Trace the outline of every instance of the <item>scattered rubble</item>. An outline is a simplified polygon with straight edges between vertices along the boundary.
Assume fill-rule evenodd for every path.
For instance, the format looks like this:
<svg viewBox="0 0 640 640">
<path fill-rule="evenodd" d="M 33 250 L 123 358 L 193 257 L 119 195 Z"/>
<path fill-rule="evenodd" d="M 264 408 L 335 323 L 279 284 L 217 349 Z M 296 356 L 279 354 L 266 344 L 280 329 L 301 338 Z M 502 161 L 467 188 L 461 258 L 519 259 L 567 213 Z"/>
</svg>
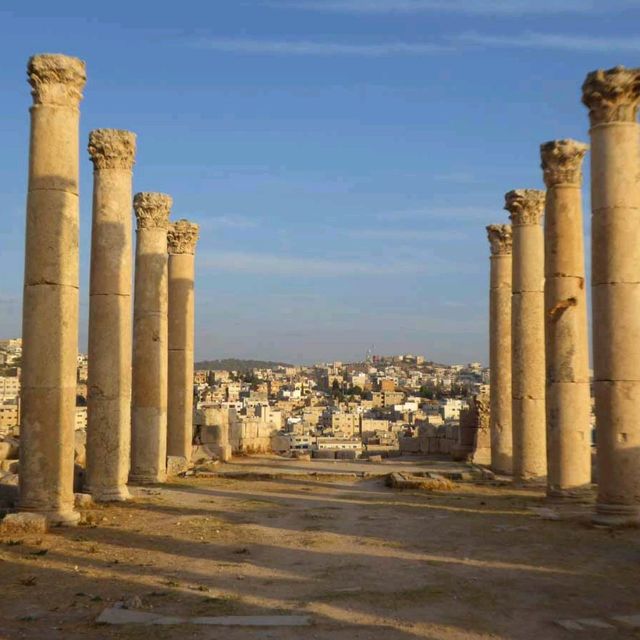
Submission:
<svg viewBox="0 0 640 640">
<path fill-rule="evenodd" d="M 425 476 L 419 476 L 411 474 L 399 472 L 394 472 L 386 475 L 386 485 L 395 489 L 408 490 L 445 491 L 450 491 L 454 489 L 455 485 L 449 480 L 436 474 L 425 474 Z"/>
<path fill-rule="evenodd" d="M 40 514 L 24 512 L 25 513 L 18 513 L 8 514 L 0 523 L 0 534 L 5 535 L 17 535 L 40 534 L 46 533 L 47 529 L 47 520 L 45 516 Z"/>
</svg>

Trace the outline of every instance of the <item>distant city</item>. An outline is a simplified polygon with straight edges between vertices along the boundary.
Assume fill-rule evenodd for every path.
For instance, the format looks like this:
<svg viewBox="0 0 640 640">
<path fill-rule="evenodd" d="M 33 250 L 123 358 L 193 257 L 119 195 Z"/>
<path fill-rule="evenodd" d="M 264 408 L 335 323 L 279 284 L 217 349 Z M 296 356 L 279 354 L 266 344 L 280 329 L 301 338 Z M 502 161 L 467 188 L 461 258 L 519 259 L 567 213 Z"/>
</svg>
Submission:
<svg viewBox="0 0 640 640">
<path fill-rule="evenodd" d="M 230 359 L 197 362 L 194 377 L 194 419 L 196 443 L 216 448 L 220 446 L 219 432 L 227 433 L 229 454 L 273 452 L 309 452 L 319 457 L 358 458 L 363 452 L 399 450 L 402 439 L 416 435 L 428 425 L 431 429 L 457 425 L 472 396 L 488 392 L 489 369 L 478 362 L 449 365 L 429 361 L 423 356 L 409 354 L 388 356 L 369 354 L 365 361 L 353 363 L 331 362 L 305 366 L 292 366 L 285 363 Z M 20 371 L 22 351 L 21 338 L 0 340 L 0 432 L 19 436 L 20 418 Z M 79 353 L 77 367 L 76 431 L 85 431 L 87 423 L 87 379 L 89 363 L 86 355 Z"/>
</svg>

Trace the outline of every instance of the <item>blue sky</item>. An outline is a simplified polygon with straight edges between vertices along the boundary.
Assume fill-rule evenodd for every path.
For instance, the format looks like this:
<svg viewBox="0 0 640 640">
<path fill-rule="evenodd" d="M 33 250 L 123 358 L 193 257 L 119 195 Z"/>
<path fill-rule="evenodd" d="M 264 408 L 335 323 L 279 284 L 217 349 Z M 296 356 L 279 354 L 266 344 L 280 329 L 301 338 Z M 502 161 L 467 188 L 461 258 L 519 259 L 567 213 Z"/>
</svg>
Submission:
<svg viewBox="0 0 640 640">
<path fill-rule="evenodd" d="M 302 362 L 360 359 L 372 344 L 376 353 L 415 352 L 443 362 L 487 361 L 488 248 L 484 228 L 487 223 L 506 221 L 502 195 L 511 188 L 541 188 L 538 144 L 558 137 L 588 140 L 586 110 L 580 103 L 580 87 L 588 70 L 620 64 L 638 66 L 640 59 L 640 0 L 184 0 L 179 3 L 121 2 L 98 3 L 33 0 L 0 4 L 0 193 L 4 223 L 0 229 L 0 336 L 20 335 L 29 97 L 25 66 L 31 53 L 62 52 L 86 59 L 88 72 L 81 122 L 81 349 L 86 343 L 91 206 L 91 165 L 84 150 L 89 130 L 101 127 L 126 128 L 139 134 L 134 190 L 164 191 L 174 196 L 174 218 L 187 217 L 202 224 L 197 257 L 196 357 L 250 357 Z"/>
</svg>

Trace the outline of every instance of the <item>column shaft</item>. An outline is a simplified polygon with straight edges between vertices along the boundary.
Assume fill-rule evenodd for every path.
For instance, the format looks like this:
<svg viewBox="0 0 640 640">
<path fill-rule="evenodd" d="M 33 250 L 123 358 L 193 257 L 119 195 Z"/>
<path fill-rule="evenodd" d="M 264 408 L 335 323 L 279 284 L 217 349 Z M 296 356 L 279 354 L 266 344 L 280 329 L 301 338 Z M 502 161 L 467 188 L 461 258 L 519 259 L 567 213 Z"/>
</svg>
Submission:
<svg viewBox="0 0 640 640">
<path fill-rule="evenodd" d="M 138 222 L 135 269 L 133 353 L 132 384 L 132 441 L 130 482 L 140 484 L 165 482 L 166 476 L 168 336 L 167 319 L 168 290 L 167 275 L 167 229 L 171 198 L 162 194 L 135 194 L 134 206 Z"/>
<path fill-rule="evenodd" d="M 131 422 L 131 302 L 132 250 L 131 227 L 132 169 L 135 152 L 135 134 L 125 131 L 103 129 L 90 132 L 89 150 L 94 166 L 94 176 L 89 321 L 88 423 L 87 430 L 87 489 L 97 501 L 125 500 L 130 496 L 126 486 L 130 464 Z"/>
<path fill-rule="evenodd" d="M 589 74 L 583 86 L 583 101 L 590 111 L 591 131 L 592 273 L 593 315 L 594 386 L 597 434 L 598 496 L 595 521 L 611 525 L 640 522 L 640 182 L 640 161 L 639 132 L 636 120 L 640 91 L 640 70 L 618 67 L 607 71 L 597 71 Z"/>
<path fill-rule="evenodd" d="M 543 479 L 546 474 L 544 315 L 543 231 L 540 223 L 544 204 L 544 192 L 532 190 L 510 191 L 506 196 L 506 209 L 510 211 L 513 228 L 512 332 L 512 413 L 513 435 L 513 473 L 515 478 L 522 481 Z"/>
<path fill-rule="evenodd" d="M 586 145 L 570 140 L 548 142 L 541 147 L 542 163 L 547 191 L 544 226 L 545 242 L 545 323 L 547 379 L 546 398 L 547 438 L 547 492 L 549 496 L 560 497 L 569 496 L 578 491 L 591 488 L 590 401 L 586 296 L 584 261 L 582 206 L 580 189 L 582 160 L 587 150 Z"/>
<path fill-rule="evenodd" d="M 490 225 L 487 229 L 491 245 L 490 272 L 490 320 L 489 324 L 490 340 L 490 423 L 491 449 L 491 467 L 496 473 L 512 474 L 512 409 L 511 386 L 511 306 L 512 284 L 512 234 L 510 225 Z"/>
<path fill-rule="evenodd" d="M 28 69 L 34 103 L 31 109 L 31 126 L 23 310 L 23 352 L 21 397 L 20 510 L 44 513 L 53 524 L 75 524 L 80 516 L 74 510 L 74 446 L 76 379 L 78 341 L 78 240 L 79 106 L 86 77 L 84 61 L 61 55 L 39 55 L 30 59 Z"/>
<path fill-rule="evenodd" d="M 170 226 L 168 235 L 169 261 L 169 376 L 168 399 L 168 428 L 167 455 L 183 457 L 190 463 L 193 437 L 193 384 L 194 362 L 194 250 L 198 235 L 198 226 L 181 219 Z"/>
</svg>

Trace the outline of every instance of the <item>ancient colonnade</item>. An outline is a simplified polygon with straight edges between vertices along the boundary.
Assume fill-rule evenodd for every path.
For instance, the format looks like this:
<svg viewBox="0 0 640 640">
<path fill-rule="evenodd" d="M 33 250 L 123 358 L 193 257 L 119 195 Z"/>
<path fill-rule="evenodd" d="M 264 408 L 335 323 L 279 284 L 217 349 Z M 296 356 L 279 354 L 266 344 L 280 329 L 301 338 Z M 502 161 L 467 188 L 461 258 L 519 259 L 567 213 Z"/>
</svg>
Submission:
<svg viewBox="0 0 640 640">
<path fill-rule="evenodd" d="M 189 462 L 192 422 L 194 252 L 199 227 L 184 220 L 170 226 L 171 197 L 157 193 L 137 193 L 133 200 L 137 223 L 133 327 L 131 322 L 132 238 L 132 172 L 136 151 L 136 135 L 130 131 L 98 128 L 90 133 L 88 148 L 94 171 L 89 319 L 89 345 L 87 467 L 85 490 L 97 501 L 127 500 L 127 482 L 148 483 L 166 480 L 167 443 Z M 86 79 L 85 62 L 73 57 L 46 54 L 32 57 L 27 68 L 32 91 L 30 158 L 27 215 L 23 324 L 22 413 L 20 460 L 20 510 L 41 513 L 53 524 L 75 524 L 79 517 L 74 508 L 74 452 L 79 284 L 79 105 Z M 167 397 L 171 419 L 167 434 Z M 172 256 L 169 262 L 168 233 Z M 170 363 L 175 372 L 168 374 Z"/>
<path fill-rule="evenodd" d="M 511 191 L 505 196 L 512 223 L 513 249 L 511 272 L 513 296 L 507 310 L 507 231 L 504 225 L 487 226 L 491 246 L 490 331 L 492 466 L 499 473 L 509 469 L 503 457 L 511 432 L 512 442 L 511 464 L 515 480 L 525 481 L 546 480 L 548 496 L 559 499 L 579 495 L 591 486 L 591 410 L 581 184 L 583 159 L 589 148 L 585 143 L 565 139 L 546 142 L 540 149 L 546 193 L 532 190 Z M 594 390 L 597 433 L 598 499 L 594 521 L 609 525 L 640 523 L 640 150 L 637 112 L 640 101 L 640 69 L 617 68 L 589 73 L 583 86 L 583 103 L 589 108 L 591 148 L 592 261 Z M 511 417 L 505 401 L 510 392 L 512 398 Z M 544 207 L 544 229 L 540 226 Z"/>
</svg>

